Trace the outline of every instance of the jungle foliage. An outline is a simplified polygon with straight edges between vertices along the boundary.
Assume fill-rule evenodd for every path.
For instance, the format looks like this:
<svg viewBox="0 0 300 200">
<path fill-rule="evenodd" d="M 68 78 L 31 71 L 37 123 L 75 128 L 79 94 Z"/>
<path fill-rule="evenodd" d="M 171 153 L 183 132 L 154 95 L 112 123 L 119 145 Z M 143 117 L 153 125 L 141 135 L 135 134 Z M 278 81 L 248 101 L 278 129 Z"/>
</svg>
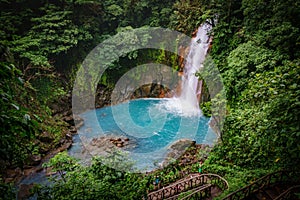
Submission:
<svg viewBox="0 0 300 200">
<path fill-rule="evenodd" d="M 52 167 L 53 172 L 59 172 L 58 177 L 56 176 L 50 178 L 51 186 L 38 186 L 34 189 L 41 199 L 106 199 L 140 199 L 145 195 L 146 187 L 146 180 L 142 174 L 137 174 L 128 172 L 131 168 L 130 162 L 123 162 L 126 158 L 126 156 L 120 152 L 116 152 L 109 157 L 94 157 L 91 166 L 84 166 L 80 164 L 72 157 L 68 156 L 67 152 L 63 152 L 58 154 L 50 160 L 51 161 L 43 166 L 48 167 Z M 119 166 L 125 171 L 119 171 L 115 169 L 114 165 L 120 165 L 120 159 L 122 160 L 123 166 Z M 107 164 L 103 164 L 104 161 Z"/>
<path fill-rule="evenodd" d="M 121 33 L 137 27 L 148 25 L 154 26 L 167 27 L 172 10 L 173 1 L 139 1 L 123 0 L 101 1 L 75 0 L 44 1 L 34 2 L 26 0 L 0 0 L 1 14 L 0 35 L 1 65 L 0 77 L 1 91 L 0 105 L 1 109 L 1 133 L 0 137 L 1 155 L 1 176 L 5 173 L 6 169 L 19 167 L 30 166 L 33 158 L 42 157 L 51 149 L 56 148 L 60 145 L 60 140 L 65 137 L 66 131 L 60 115 L 55 111 L 51 105 L 61 101 L 71 90 L 76 71 L 87 54 L 99 43 L 117 33 Z M 111 87 L 124 72 L 123 68 L 129 69 L 133 66 L 128 65 L 128 60 L 134 60 L 137 56 L 138 52 L 132 52 L 115 62 L 103 77 L 99 84 Z M 1 178 L 0 190 L 1 194 L 0 198 L 10 199 L 15 191 L 9 186 L 1 183 L 5 180 Z M 114 187 L 108 188 L 107 182 L 100 181 L 98 186 L 104 187 L 103 191 L 107 190 L 106 194 L 115 192 Z M 119 197 L 126 194 L 123 187 L 119 186 L 120 194 L 115 195 Z M 148 51 L 139 53 L 156 56 L 157 52 Z M 113 175 L 113 172 L 104 170 L 104 174 Z M 59 194 L 54 188 L 50 193 Z M 43 135 L 47 136 L 47 142 L 43 141 Z M 83 190 L 80 194 L 74 193 L 73 196 L 83 195 Z M 135 61 L 135 63 L 144 62 L 143 59 Z M 134 176 L 129 185 L 133 186 Z M 126 185 L 122 178 L 121 185 Z M 130 39 L 130 35 L 122 39 Z"/>
<path fill-rule="evenodd" d="M 44 130 L 43 125 L 48 122 L 43 121 L 39 112 L 43 109 L 45 116 L 51 116 L 50 104 L 66 94 L 72 87 L 76 70 L 87 54 L 91 50 L 103 40 L 117 33 L 146 25 L 159 26 L 167 26 L 173 3 L 169 1 L 134 1 L 126 0 L 96 1 L 79 0 L 73 1 L 66 0 L 54 1 L 41 1 L 34 3 L 28 0 L 8 1 L 2 0 L 0 4 L 1 10 L 0 41 L 1 49 L 1 92 L 2 100 L 1 105 L 3 113 L 2 117 L 3 131 L 1 145 L 5 161 L 14 162 L 12 156 L 18 158 L 20 162 L 25 159 L 26 152 L 16 154 L 11 151 L 33 151 L 26 148 L 15 149 L 16 145 L 10 141 L 19 138 L 24 144 L 30 144 L 34 134 Z M 120 70 L 122 65 L 127 69 L 131 67 L 126 65 L 127 61 L 137 57 L 137 51 L 124 56 L 121 61 L 117 61 L 103 77 L 100 83 L 110 87 L 124 71 Z M 132 35 L 123 36 L 129 40 Z M 34 143 L 32 147 L 39 148 Z"/>
<path fill-rule="evenodd" d="M 232 185 L 231 191 L 247 184 L 263 174 L 280 169 L 293 169 L 299 171 L 300 161 L 299 155 L 300 123 L 300 2 L 288 0 L 216 0 L 212 1 L 202 0 L 153 1 L 139 0 L 112 0 L 104 1 L 76 0 L 42 1 L 34 2 L 27 0 L 0 0 L 1 13 L 0 36 L 0 96 L 1 116 L 0 154 L 1 165 L 7 167 L 25 166 L 31 156 L 43 154 L 43 145 L 38 138 L 42 132 L 49 132 L 54 141 L 50 144 L 55 146 L 63 135 L 64 124 L 58 118 L 53 116 L 49 105 L 71 90 L 76 72 L 84 58 L 96 45 L 115 34 L 145 26 L 153 26 L 168 27 L 190 35 L 202 23 L 206 20 L 213 24 L 211 57 L 221 74 L 225 88 L 227 101 L 226 110 L 226 119 L 223 125 L 221 138 L 204 164 L 204 170 L 217 173 L 227 178 Z M 49 187 L 43 187 L 36 190 L 42 198 L 77 199 L 84 197 L 88 199 L 102 198 L 119 199 L 132 199 L 142 197 L 148 187 L 140 175 L 115 171 L 101 164 L 100 160 L 96 158 L 90 167 L 83 167 L 64 154 L 60 154 L 48 164 L 61 173 L 61 178 Z M 133 66 L 152 61 L 169 64 L 178 70 L 177 57 L 163 51 L 145 50 L 130 53 L 115 61 L 105 73 L 99 83 L 112 88 L 118 78 Z M 221 103 L 217 97 L 209 102 L 205 103 L 205 113 L 214 113 L 210 108 L 211 102 Z M 123 40 L 130 40 L 131 35 L 124 35 Z M 6 186 L 1 184 L 1 190 L 5 190 Z M 111 52 L 106 53 L 112 57 Z"/>
<path fill-rule="evenodd" d="M 207 8 L 206 13 L 213 13 L 217 22 L 213 30 L 213 41 L 211 54 L 222 75 L 227 97 L 227 114 L 222 133 L 221 141 L 216 146 L 208 159 L 205 163 L 207 170 L 215 172 L 228 178 L 233 186 L 232 191 L 251 182 L 251 179 L 245 177 L 257 177 L 256 173 L 265 173 L 280 169 L 287 169 L 299 171 L 300 162 L 299 151 L 300 128 L 299 124 L 300 112 L 299 102 L 300 60 L 300 31 L 299 27 L 300 11 L 300 1 L 251 1 L 247 0 L 239 1 L 230 0 L 228 1 L 217 1 L 211 2 L 199 1 L 199 5 L 203 4 Z"/>
</svg>

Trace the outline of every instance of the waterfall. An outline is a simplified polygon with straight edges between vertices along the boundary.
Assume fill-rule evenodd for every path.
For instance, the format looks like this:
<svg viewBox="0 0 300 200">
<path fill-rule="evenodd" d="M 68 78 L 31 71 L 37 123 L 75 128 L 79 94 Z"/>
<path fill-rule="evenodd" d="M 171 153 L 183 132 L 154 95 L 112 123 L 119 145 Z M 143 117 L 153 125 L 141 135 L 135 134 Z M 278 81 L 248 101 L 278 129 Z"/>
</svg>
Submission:
<svg viewBox="0 0 300 200">
<path fill-rule="evenodd" d="M 203 67 L 203 63 L 205 59 L 209 46 L 209 38 L 208 33 L 211 29 L 211 25 L 207 23 L 203 23 L 198 29 L 196 36 L 192 38 L 190 45 L 189 52 L 186 59 L 184 67 L 184 72 L 182 76 L 181 84 L 180 89 L 180 94 L 178 94 L 169 101 L 168 101 L 162 106 L 169 111 L 173 111 L 186 116 L 190 116 L 201 115 L 201 111 L 199 107 L 199 97 L 201 93 L 202 87 L 202 81 L 199 81 L 195 74 L 199 69 Z"/>
</svg>

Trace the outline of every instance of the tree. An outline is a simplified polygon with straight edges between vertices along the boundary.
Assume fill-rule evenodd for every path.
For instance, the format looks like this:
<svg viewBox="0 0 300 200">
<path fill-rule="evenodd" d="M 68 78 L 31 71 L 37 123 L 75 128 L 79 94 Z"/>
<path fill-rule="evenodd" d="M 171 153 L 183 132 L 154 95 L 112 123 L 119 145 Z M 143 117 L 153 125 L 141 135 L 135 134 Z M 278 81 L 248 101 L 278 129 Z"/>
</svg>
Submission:
<svg viewBox="0 0 300 200">
<path fill-rule="evenodd" d="M 126 171 L 120 171 L 112 167 L 121 164 L 127 166 L 131 166 L 131 164 L 126 165 L 126 156 L 117 152 L 109 157 L 98 157 L 94 158 L 91 166 L 83 166 L 76 163 L 74 159 L 68 156 L 66 152 L 58 154 L 53 158 L 44 166 L 51 167 L 54 172 L 59 171 L 63 178 L 61 179 L 56 177 L 52 178 L 52 184 L 48 186 L 41 186 L 36 189 L 39 197 L 43 199 L 95 199 L 141 199 L 145 192 L 145 181 L 143 181 L 143 177 L 137 174 L 130 173 Z M 121 159 L 121 162 L 117 161 Z"/>
</svg>

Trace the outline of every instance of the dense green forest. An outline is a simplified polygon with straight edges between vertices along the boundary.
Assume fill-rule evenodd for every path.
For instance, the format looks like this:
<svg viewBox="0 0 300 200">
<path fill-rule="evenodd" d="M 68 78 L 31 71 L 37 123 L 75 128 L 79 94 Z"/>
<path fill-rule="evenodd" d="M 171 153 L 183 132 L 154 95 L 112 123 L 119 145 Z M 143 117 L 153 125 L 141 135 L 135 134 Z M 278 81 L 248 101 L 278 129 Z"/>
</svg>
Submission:
<svg viewBox="0 0 300 200">
<path fill-rule="evenodd" d="M 97 45 L 106 39 L 125 30 L 143 27 L 163 27 L 179 31 L 191 36 L 193 31 L 206 20 L 214 20 L 212 33 L 213 40 L 210 55 L 222 75 L 226 93 L 226 117 L 219 141 L 214 147 L 204 164 L 205 171 L 221 175 L 227 179 L 230 185 L 230 191 L 226 191 L 225 195 L 245 185 L 267 173 L 281 169 L 299 170 L 300 162 L 300 38 L 300 1 L 280 0 L 223 0 L 210 1 L 202 0 L 147 1 L 143 0 L 109 0 L 105 1 L 85 0 L 30 1 L 26 0 L 1 0 L 0 47 L 0 86 L 1 124 L 0 147 L 0 199 L 15 199 L 15 190 L 12 183 L 5 183 L 6 170 L 25 167 L 32 165 L 35 157 L 42 157 L 61 145 L 61 141 L 68 134 L 68 125 L 62 119 L 62 115 L 66 110 L 56 108 L 70 103 L 69 99 L 77 69 L 90 51 Z M 117 171 L 110 167 L 103 165 L 100 158 L 95 158 L 91 166 L 87 167 L 80 165 L 65 153 L 61 153 L 45 164 L 60 172 L 68 172 L 50 186 L 38 186 L 34 189 L 41 199 L 141 199 L 146 192 L 153 177 Z M 179 70 L 177 57 L 167 52 L 150 49 L 131 53 L 119 59 L 106 71 L 99 84 L 103 90 L 112 89 L 118 78 L 132 67 L 132 62 L 136 65 L 151 61 L 171 65 L 175 70 Z M 164 182 L 172 181 L 172 170 L 165 168 L 161 173 L 169 179 Z M 210 102 L 202 104 L 206 114 L 212 114 L 209 108 Z M 218 98 L 210 100 L 217 102 Z M 130 168 L 130 163 L 124 168 Z"/>
</svg>

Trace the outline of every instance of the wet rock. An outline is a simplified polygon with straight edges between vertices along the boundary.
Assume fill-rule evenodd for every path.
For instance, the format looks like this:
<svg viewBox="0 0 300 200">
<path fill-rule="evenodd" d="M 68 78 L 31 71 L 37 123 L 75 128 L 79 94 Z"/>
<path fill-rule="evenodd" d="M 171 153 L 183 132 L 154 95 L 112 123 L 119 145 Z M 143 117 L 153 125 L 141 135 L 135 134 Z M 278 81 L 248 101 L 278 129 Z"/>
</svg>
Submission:
<svg viewBox="0 0 300 200">
<path fill-rule="evenodd" d="M 75 123 L 72 115 L 68 115 L 70 116 L 65 116 L 63 119 L 63 120 L 72 126 L 75 126 Z"/>
<path fill-rule="evenodd" d="M 93 138 L 90 144 L 93 146 L 95 146 L 97 141 L 97 138 Z"/>
<path fill-rule="evenodd" d="M 42 142 L 46 143 L 50 143 L 54 140 L 51 134 L 46 131 L 42 132 L 39 136 L 39 140 Z"/>
<path fill-rule="evenodd" d="M 72 115 L 72 110 L 70 109 L 66 111 L 63 113 L 63 116 L 68 116 Z"/>
<path fill-rule="evenodd" d="M 65 143 L 66 141 L 67 140 L 63 138 L 61 139 L 60 139 L 59 143 L 60 145 Z"/>
<path fill-rule="evenodd" d="M 74 134 L 77 133 L 77 130 L 75 126 L 71 126 L 69 129 L 70 133 Z"/>
<path fill-rule="evenodd" d="M 62 152 L 68 149 L 72 146 L 72 141 L 67 141 L 57 149 L 59 152 Z"/>
<path fill-rule="evenodd" d="M 172 161 L 173 161 L 180 158 L 182 156 L 181 160 L 180 160 L 182 164 L 186 164 L 186 163 L 190 162 L 191 159 L 190 159 L 188 154 L 185 154 L 186 150 L 190 147 L 195 144 L 194 141 L 193 141 L 186 139 L 182 139 L 173 143 L 173 144 L 168 147 L 168 152 L 166 158 L 163 163 L 162 165 L 165 166 L 169 165 L 171 162 Z"/>
<path fill-rule="evenodd" d="M 102 154 L 106 152 L 110 152 L 115 150 L 118 148 L 126 149 L 131 148 L 132 148 L 135 146 L 135 142 L 131 140 L 128 139 L 130 138 L 122 137 L 118 137 L 111 135 L 95 138 L 89 141 L 86 139 L 84 139 L 82 140 L 86 149 L 86 151 L 90 153 L 92 155 L 98 155 Z"/>
<path fill-rule="evenodd" d="M 78 129 L 84 125 L 84 121 L 82 120 L 83 121 L 78 121 L 80 122 L 76 123 L 76 127 L 75 125 L 76 129 Z"/>
<path fill-rule="evenodd" d="M 165 96 L 165 94 L 164 90 L 161 90 L 159 96 L 157 97 L 162 98 L 166 97 Z"/>
<path fill-rule="evenodd" d="M 26 176 L 30 175 L 34 173 L 35 173 L 35 172 L 34 168 L 30 168 L 25 170 L 24 169 L 23 175 Z"/>
<path fill-rule="evenodd" d="M 17 194 L 17 199 L 26 199 L 32 194 L 31 191 L 31 190 L 34 186 L 33 182 L 32 184 L 26 185 L 28 184 L 21 184 L 19 187 L 18 196 Z"/>
<path fill-rule="evenodd" d="M 128 143 L 129 139 L 127 138 L 109 138 L 109 141 L 116 146 L 120 148 L 124 147 L 124 146 L 128 145 Z"/>
<path fill-rule="evenodd" d="M 149 85 L 144 85 L 146 86 L 142 87 L 142 91 L 143 97 L 146 97 L 151 95 L 150 91 L 151 93 L 151 84 L 147 84 Z"/>
<path fill-rule="evenodd" d="M 32 155 L 31 158 L 31 163 L 32 165 L 36 165 L 40 164 L 40 163 L 42 159 L 41 155 Z"/>
<path fill-rule="evenodd" d="M 48 106 L 51 108 L 53 116 L 54 115 L 61 115 L 69 111 L 71 111 L 71 107 L 72 101 L 71 94 L 67 94 L 66 96 L 63 96 L 57 99 Z"/>
<path fill-rule="evenodd" d="M 97 88 L 96 94 L 95 103 L 96 108 L 101 108 L 105 106 L 110 104 L 111 96 L 113 89 L 114 88 L 107 88 L 107 87 L 102 85 L 98 85 Z"/>
<path fill-rule="evenodd" d="M 117 143 L 116 146 L 121 148 L 122 147 L 124 146 L 123 143 Z"/>
<path fill-rule="evenodd" d="M 187 148 L 192 146 L 194 143 L 193 141 L 186 139 L 182 139 L 180 140 L 179 140 L 173 143 L 168 149 L 172 150 L 181 151 L 179 152 L 184 152 Z"/>
<path fill-rule="evenodd" d="M 67 133 L 66 136 L 67 141 L 68 140 L 72 140 L 72 136 L 71 133 Z"/>
<path fill-rule="evenodd" d="M 76 115 L 74 115 L 74 120 L 76 124 L 84 121 L 80 116 Z"/>
<path fill-rule="evenodd" d="M 22 174 L 22 170 L 20 168 L 16 168 L 14 169 L 7 169 L 6 172 L 6 177 L 9 178 L 14 178 Z"/>
</svg>

